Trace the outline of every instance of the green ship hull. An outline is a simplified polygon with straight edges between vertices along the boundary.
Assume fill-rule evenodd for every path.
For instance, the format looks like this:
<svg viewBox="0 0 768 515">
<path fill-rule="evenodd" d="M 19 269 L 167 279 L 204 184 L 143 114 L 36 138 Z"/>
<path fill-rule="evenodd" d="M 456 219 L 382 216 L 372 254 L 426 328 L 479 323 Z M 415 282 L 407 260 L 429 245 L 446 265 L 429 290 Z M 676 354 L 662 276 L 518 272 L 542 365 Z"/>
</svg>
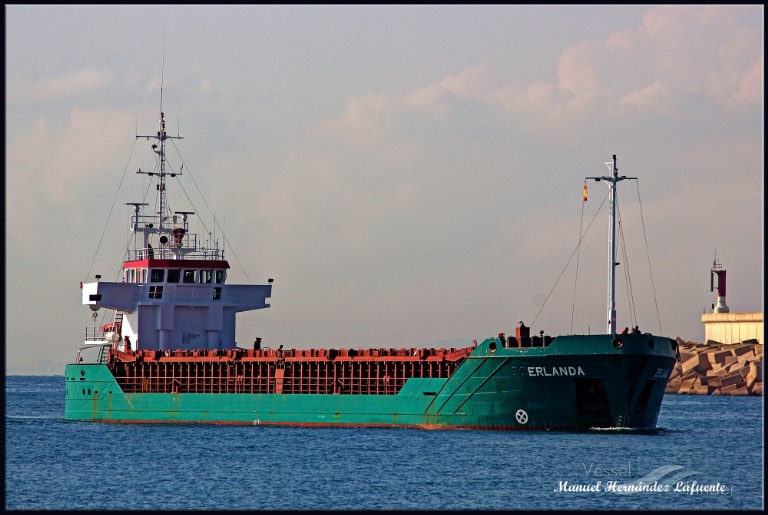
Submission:
<svg viewBox="0 0 768 515">
<path fill-rule="evenodd" d="M 236 313 L 269 308 L 273 278 L 265 284 L 227 284 L 228 263 L 217 243 L 198 238 L 189 219 L 195 211 L 170 211 L 166 190 L 166 176 L 182 175 L 165 169 L 165 141 L 182 138 L 167 135 L 163 110 L 158 132 L 146 137 L 158 162 L 148 177 L 157 177 L 157 211 L 150 215 L 141 211 L 148 202 L 128 202 L 134 208 L 129 224 L 132 234 L 119 280 L 103 282 L 97 273 L 92 281 L 81 282 L 82 303 L 92 309 L 94 325 L 86 326 L 84 346 L 66 369 L 65 419 L 112 422 L 252 424 L 314 426 L 369 426 L 522 430 L 655 427 L 667 381 L 675 363 L 677 343 L 667 338 L 637 333 L 616 335 L 615 286 L 616 248 L 616 183 L 637 178 L 619 176 L 614 154 L 610 176 L 584 178 L 604 182 L 609 186 L 610 230 L 608 326 L 604 335 L 532 336 L 521 321 L 514 337 L 490 338 L 462 349 L 289 349 L 261 349 L 261 338 L 255 339 L 253 349 L 236 348 Z M 98 349 L 98 359 L 86 364 L 81 356 L 82 349 Z M 95 326 L 101 308 L 113 310 L 112 320 Z"/>
<path fill-rule="evenodd" d="M 109 422 L 182 423 L 358 427 L 365 426 L 513 430 L 577 430 L 593 428 L 655 428 L 667 381 L 676 361 L 676 341 L 643 333 L 613 337 L 609 335 L 578 335 L 557 337 L 546 347 L 505 347 L 501 339 L 489 338 L 478 345 L 448 378 L 409 378 L 395 395 L 262 393 L 124 393 L 106 363 L 66 365 L 65 419 Z"/>
</svg>

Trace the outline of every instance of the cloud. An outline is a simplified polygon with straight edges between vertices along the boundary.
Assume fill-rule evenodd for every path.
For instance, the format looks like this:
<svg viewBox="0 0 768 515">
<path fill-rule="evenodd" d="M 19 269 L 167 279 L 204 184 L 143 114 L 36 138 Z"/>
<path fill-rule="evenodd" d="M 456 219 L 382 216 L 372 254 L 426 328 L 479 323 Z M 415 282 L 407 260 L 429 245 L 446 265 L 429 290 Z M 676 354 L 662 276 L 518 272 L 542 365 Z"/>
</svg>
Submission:
<svg viewBox="0 0 768 515">
<path fill-rule="evenodd" d="M 565 49 L 558 63 L 557 72 L 559 81 L 558 88 L 572 96 L 573 105 L 582 105 L 597 94 L 608 92 L 612 84 L 603 80 L 602 69 L 608 66 L 608 54 L 604 53 L 605 48 L 603 44 L 594 42 L 582 42 Z"/>
<path fill-rule="evenodd" d="M 631 106 L 649 112 L 658 112 L 673 116 L 680 111 L 675 107 L 681 102 L 693 102 L 704 96 L 724 105 L 732 98 L 762 105 L 763 76 L 761 32 L 738 23 L 737 9 L 721 6 L 665 6 L 649 9 L 638 28 L 614 31 L 603 41 L 582 41 L 564 49 L 558 64 L 558 83 L 532 86 L 506 85 L 487 97 L 513 112 L 520 112 L 533 100 L 538 112 L 547 109 L 554 114 L 561 114 L 563 107 L 575 112 L 589 113 L 603 104 L 605 113 L 622 111 L 611 107 Z M 533 96 L 534 89 L 547 94 Z M 560 94 L 553 94 L 555 85 Z"/>
<path fill-rule="evenodd" d="M 481 99 L 487 94 L 497 89 L 496 82 L 492 76 L 489 64 L 485 63 L 478 66 L 466 69 L 457 74 L 449 76 L 442 80 L 440 85 L 446 90 L 461 98 L 472 99 Z"/>
<path fill-rule="evenodd" d="M 287 173 L 274 177 L 261 204 L 261 215 L 273 230 L 294 237 L 306 229 L 306 219 L 315 220 L 311 235 L 324 234 L 348 237 L 362 254 L 374 248 L 366 235 L 380 228 L 379 220 L 398 220 L 435 209 L 441 186 L 431 166 L 414 165 L 415 155 L 427 155 L 433 142 L 419 139 L 418 123 L 426 122 L 437 139 L 452 129 L 450 121 L 467 113 L 459 110 L 479 106 L 489 120 L 501 108 L 520 131 L 563 145 L 576 144 L 596 124 L 608 127 L 613 122 L 625 124 L 628 116 L 641 124 L 644 116 L 680 122 L 687 109 L 696 109 L 702 100 L 718 102 L 724 109 L 735 102 L 762 102 L 762 48 L 758 33 L 738 22 L 738 9 L 719 6 L 664 6 L 651 8 L 637 27 L 612 31 L 601 41 L 581 41 L 564 49 L 557 64 L 557 81 L 530 83 L 500 82 L 490 63 L 473 66 L 404 94 L 382 92 L 351 97 L 340 115 L 322 121 L 313 130 L 317 149 L 291 150 L 285 163 Z M 390 171 L 409 161 L 412 175 Z M 455 162 L 450 172 L 460 176 Z M 328 204 L 345 208 L 327 210 Z"/>
<path fill-rule="evenodd" d="M 744 101 L 750 104 L 756 104 L 760 106 L 764 105 L 764 55 L 761 51 L 761 53 L 750 70 L 741 78 L 738 89 L 732 97 L 734 101 Z"/>
<path fill-rule="evenodd" d="M 97 69 L 90 68 L 41 80 L 31 85 L 30 90 L 36 98 L 48 100 L 86 96 L 107 88 L 115 82 L 114 72 L 105 67 Z"/>
<path fill-rule="evenodd" d="M 759 30 L 745 26 L 738 21 L 739 9 L 722 6 L 670 6 L 652 9 L 644 16 L 642 28 L 638 32 L 637 39 L 654 49 L 658 61 L 663 64 L 658 70 L 670 84 L 684 91 L 709 97 L 719 102 L 724 102 L 739 88 L 744 76 L 754 64 L 757 52 L 761 53 L 763 35 Z"/>
<path fill-rule="evenodd" d="M 515 84 L 508 84 L 501 87 L 484 95 L 484 100 L 491 106 L 498 105 L 511 114 L 546 112 L 551 113 L 557 113 L 562 112 L 561 93 L 556 84 L 539 82 L 526 87 Z"/>
<path fill-rule="evenodd" d="M 557 66 L 557 82 L 537 82 L 532 84 L 498 83 L 490 65 L 485 63 L 446 77 L 436 83 L 403 95 L 384 93 L 359 96 L 349 100 L 344 113 L 319 125 L 315 133 L 318 137 L 334 136 L 360 148 L 382 143 L 395 132 L 402 116 L 446 117 L 456 110 L 456 101 L 478 101 L 490 108 L 501 107 L 510 115 L 524 116 L 518 120 L 530 131 L 556 138 L 573 138 L 581 126 L 600 114 L 612 117 L 647 114 L 675 118 L 681 116 L 689 106 L 694 109 L 705 98 L 722 105 L 750 108 L 763 103 L 762 33 L 740 23 L 738 17 L 739 9 L 722 6 L 662 6 L 649 9 L 638 27 L 613 31 L 603 41 L 580 41 L 563 50 Z"/>
<path fill-rule="evenodd" d="M 404 95 L 395 95 L 387 93 L 364 95 L 352 98 L 347 103 L 345 111 L 339 116 L 322 122 L 315 130 L 316 137 L 351 138 L 361 146 L 369 146 L 380 141 L 395 130 L 401 117 L 410 115 L 437 118 L 447 116 L 452 110 L 449 100 L 454 97 L 466 100 L 480 100 L 496 88 L 488 64 L 483 64 L 446 77 L 438 83 L 429 85 Z"/>
<path fill-rule="evenodd" d="M 447 91 L 438 85 L 432 85 L 403 96 L 388 94 L 371 94 L 350 99 L 344 112 L 340 116 L 320 123 L 315 131 L 315 135 L 353 142 L 364 147 L 376 144 L 389 134 L 397 124 L 398 117 L 407 114 L 419 114 L 431 116 L 438 116 L 446 114 L 450 110 L 443 102 Z"/>
<path fill-rule="evenodd" d="M 94 190 L 93 185 L 105 181 L 112 182 L 115 174 L 122 174 L 127 156 L 117 156 L 113 154 L 116 148 L 126 148 L 125 134 L 132 134 L 134 130 L 134 115 L 118 110 L 73 108 L 65 126 L 57 127 L 45 116 L 38 116 L 27 133 L 8 142 L 6 159 L 7 189 L 14 194 L 8 196 L 9 206 L 18 222 L 9 231 L 9 236 L 28 234 L 30 227 L 41 223 L 42 213 L 66 207 L 68 213 L 77 217 L 82 215 L 86 206 L 90 204 L 89 195 Z"/>
<path fill-rule="evenodd" d="M 669 86 L 660 82 L 656 82 L 641 90 L 636 90 L 623 97 L 620 101 L 620 105 L 632 105 L 644 111 L 649 110 L 672 116 L 678 113 L 671 101 L 673 95 Z"/>
<path fill-rule="evenodd" d="M 347 103 L 345 111 L 339 116 L 320 123 L 314 132 L 316 137 L 327 137 L 354 142 L 358 145 L 365 147 L 378 143 L 396 128 L 401 117 L 408 115 L 434 117 L 446 116 L 452 109 L 446 104 L 446 100 L 453 92 L 458 92 L 465 96 L 473 96 L 468 84 L 462 82 L 460 77 L 447 77 L 442 83 L 429 85 L 405 95 L 395 95 L 387 93 L 377 94 L 370 94 L 352 98 Z M 471 74 L 474 70 L 465 70 L 462 74 Z"/>
</svg>

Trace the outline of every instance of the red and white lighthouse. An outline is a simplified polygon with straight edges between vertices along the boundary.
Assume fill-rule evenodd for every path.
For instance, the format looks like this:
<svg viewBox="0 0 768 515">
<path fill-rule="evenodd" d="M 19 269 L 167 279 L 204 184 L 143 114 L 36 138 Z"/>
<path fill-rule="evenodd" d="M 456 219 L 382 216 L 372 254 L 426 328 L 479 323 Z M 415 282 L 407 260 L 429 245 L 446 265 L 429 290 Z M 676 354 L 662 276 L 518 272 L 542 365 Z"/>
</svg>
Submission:
<svg viewBox="0 0 768 515">
<path fill-rule="evenodd" d="M 726 290 L 726 271 L 722 269 L 722 266 L 718 263 L 716 257 L 711 270 L 711 291 L 714 291 L 714 277 L 717 276 L 717 304 L 713 309 L 713 313 L 727 313 L 730 311 L 725 302 Z"/>
</svg>

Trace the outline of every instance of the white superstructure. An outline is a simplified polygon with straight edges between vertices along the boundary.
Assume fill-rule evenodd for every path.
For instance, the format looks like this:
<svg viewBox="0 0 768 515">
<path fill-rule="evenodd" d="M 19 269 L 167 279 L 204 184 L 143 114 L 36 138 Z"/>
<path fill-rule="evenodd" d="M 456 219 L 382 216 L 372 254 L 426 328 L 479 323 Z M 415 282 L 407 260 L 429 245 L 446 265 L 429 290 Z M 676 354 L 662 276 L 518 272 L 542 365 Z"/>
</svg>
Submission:
<svg viewBox="0 0 768 515">
<path fill-rule="evenodd" d="M 135 209 L 130 221 L 130 229 L 134 233 L 133 244 L 123 265 L 122 282 L 107 282 L 99 280 L 82 284 L 82 302 L 93 310 L 107 308 L 115 311 L 112 323 L 86 328 L 86 344 L 112 343 L 121 350 L 166 350 L 235 349 L 235 316 L 238 312 L 267 308 L 272 285 L 230 285 L 225 282 L 229 265 L 217 243 L 210 248 L 200 245 L 196 234 L 189 231 L 188 217 L 194 213 L 189 211 L 167 212 L 166 189 L 166 175 L 176 176 L 182 172 L 166 173 L 165 144 L 166 139 L 182 139 L 166 135 L 164 115 L 161 111 L 160 128 L 156 135 L 136 137 L 157 140 L 151 147 L 158 156 L 158 168 L 152 172 L 137 172 L 157 177 L 158 212 L 152 215 L 142 215 L 141 210 L 145 203 L 128 203 Z"/>
</svg>

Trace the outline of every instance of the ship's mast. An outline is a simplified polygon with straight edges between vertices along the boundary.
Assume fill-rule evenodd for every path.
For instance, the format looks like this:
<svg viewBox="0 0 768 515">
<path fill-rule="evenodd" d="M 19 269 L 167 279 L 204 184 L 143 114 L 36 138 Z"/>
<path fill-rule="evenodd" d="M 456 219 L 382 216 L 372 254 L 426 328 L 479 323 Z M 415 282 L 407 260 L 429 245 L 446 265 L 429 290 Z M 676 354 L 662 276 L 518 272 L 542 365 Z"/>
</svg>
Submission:
<svg viewBox="0 0 768 515">
<path fill-rule="evenodd" d="M 167 219 L 164 215 L 165 203 L 165 147 L 164 143 L 166 139 L 184 139 L 179 136 L 173 137 L 166 135 L 163 107 L 164 69 L 165 37 L 164 35 L 163 58 L 161 76 L 160 101 L 160 129 L 156 136 L 136 136 L 137 139 L 142 137 L 157 139 L 159 142 L 159 150 L 158 145 L 154 144 L 152 146 L 153 151 L 159 156 L 159 170 L 158 199 L 159 208 L 158 211 L 158 232 L 162 233 L 164 228 L 163 222 Z M 138 173 L 146 173 L 151 177 L 154 172 L 143 172 L 139 169 Z M 177 173 L 172 173 L 171 176 L 175 177 Z"/>
<path fill-rule="evenodd" d="M 616 261 L 616 200 L 617 192 L 616 187 L 617 183 L 623 180 L 636 180 L 636 177 L 618 176 L 618 172 L 616 155 L 613 155 L 612 162 L 606 162 L 612 175 L 597 177 L 586 177 L 586 179 L 592 179 L 596 181 L 605 181 L 609 189 L 609 255 L 608 278 L 608 285 L 607 332 L 610 334 L 616 334 L 615 284 L 615 269 L 618 264 Z"/>
<path fill-rule="evenodd" d="M 168 139 L 184 139 L 180 136 L 168 136 L 166 132 L 165 125 L 164 114 L 161 106 L 160 119 L 160 131 L 157 132 L 157 135 L 137 135 L 136 138 L 147 138 L 148 141 L 151 138 L 158 140 L 160 144 L 153 144 L 152 149 L 159 157 L 159 173 L 158 196 L 159 209 L 158 212 L 159 217 L 158 222 L 158 232 L 162 232 L 164 228 L 163 224 L 167 217 L 164 216 L 165 202 L 165 179 L 166 173 L 165 146 L 164 142 Z M 145 173 L 150 176 L 154 175 L 154 172 L 144 172 L 140 170 L 136 173 Z M 178 173 L 174 172 L 170 174 L 174 178 Z"/>
</svg>

